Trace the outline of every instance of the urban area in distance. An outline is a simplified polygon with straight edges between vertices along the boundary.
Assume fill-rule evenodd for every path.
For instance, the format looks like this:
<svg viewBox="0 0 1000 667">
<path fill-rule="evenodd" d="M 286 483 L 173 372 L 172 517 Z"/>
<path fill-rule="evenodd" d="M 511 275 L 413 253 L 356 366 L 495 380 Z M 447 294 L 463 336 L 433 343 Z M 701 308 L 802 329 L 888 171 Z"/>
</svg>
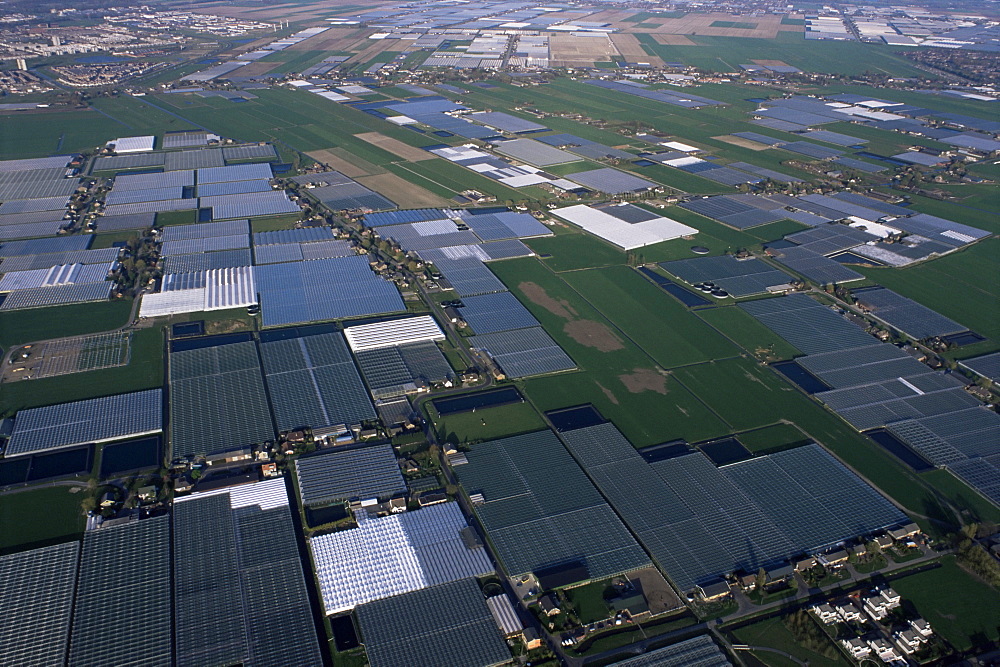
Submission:
<svg viewBox="0 0 1000 667">
<path fill-rule="evenodd" d="M 132 7 L 105 0 L 6 0 L 0 13 L 0 667 L 984 667 L 1000 663 L 1000 2 L 923 0 L 903 4 L 693 0 L 634 1 L 384 0 L 160 0 Z"/>
</svg>

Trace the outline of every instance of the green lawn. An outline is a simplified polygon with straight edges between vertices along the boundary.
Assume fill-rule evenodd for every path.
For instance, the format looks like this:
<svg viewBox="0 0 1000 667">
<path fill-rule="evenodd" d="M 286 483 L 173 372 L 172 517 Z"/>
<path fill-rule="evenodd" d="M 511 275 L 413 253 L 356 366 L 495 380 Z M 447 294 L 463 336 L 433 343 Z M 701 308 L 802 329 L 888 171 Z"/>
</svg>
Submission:
<svg viewBox="0 0 1000 667">
<path fill-rule="evenodd" d="M 932 625 L 933 629 L 961 652 L 990 641 L 995 642 L 1000 638 L 1000 592 L 958 566 L 954 556 L 948 556 L 940 560 L 941 567 L 894 580 L 890 584 L 901 596 L 905 602 L 912 603 L 920 615 Z"/>
<path fill-rule="evenodd" d="M 251 220 L 251 227 L 252 233 L 290 229 L 294 228 L 301 216 L 297 213 L 280 215 L 255 218 Z"/>
<path fill-rule="evenodd" d="M 565 594 L 574 608 L 581 623 L 585 624 L 609 618 L 610 610 L 603 597 L 604 590 L 608 587 L 608 581 L 601 581 L 566 590 Z"/>
<path fill-rule="evenodd" d="M 69 540 L 82 535 L 85 525 L 85 518 L 81 509 L 81 501 L 84 495 L 81 487 L 76 493 L 70 493 L 70 487 L 56 486 L 9 494 L 0 497 L 0 538 L 0 555 Z"/>
</svg>

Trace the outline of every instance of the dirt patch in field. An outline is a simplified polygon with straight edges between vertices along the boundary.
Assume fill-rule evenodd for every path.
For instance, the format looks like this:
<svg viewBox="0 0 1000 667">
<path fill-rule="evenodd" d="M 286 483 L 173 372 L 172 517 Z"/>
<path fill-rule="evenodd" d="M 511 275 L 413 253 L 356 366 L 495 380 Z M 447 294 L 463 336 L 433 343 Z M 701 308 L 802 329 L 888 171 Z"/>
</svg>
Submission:
<svg viewBox="0 0 1000 667">
<path fill-rule="evenodd" d="M 682 35 L 658 34 L 653 34 L 654 39 L 658 44 L 677 46 L 698 46 L 698 44 L 694 42 L 687 37 Z"/>
<path fill-rule="evenodd" d="M 652 615 L 656 615 L 668 611 L 681 608 L 683 604 L 677 595 L 656 568 L 650 567 L 634 573 L 633 579 L 639 579 L 641 591 L 646 599 Z"/>
<path fill-rule="evenodd" d="M 591 320 L 581 319 L 568 322 L 563 326 L 563 331 L 575 341 L 582 345 L 596 349 L 602 352 L 608 352 L 623 349 L 624 345 L 611 329 L 602 323 Z"/>
<path fill-rule="evenodd" d="M 776 66 L 786 67 L 789 65 L 783 61 L 779 60 L 769 59 L 754 59 L 750 62 L 763 66 L 767 67 Z"/>
<path fill-rule="evenodd" d="M 446 207 L 450 205 L 449 201 L 435 194 L 392 173 L 387 173 L 376 175 L 359 177 L 356 180 L 363 185 L 389 198 L 401 208 L 431 208 Z"/>
<path fill-rule="evenodd" d="M 594 382 L 600 389 L 611 403 L 615 405 L 619 405 L 619 401 L 612 391 L 605 387 L 599 382 Z"/>
<path fill-rule="evenodd" d="M 756 151 L 767 150 L 770 146 L 750 140 L 730 135 L 719 135 L 711 138 L 730 144 Z"/>
<path fill-rule="evenodd" d="M 616 33 L 611 35 L 612 42 L 624 59 L 629 62 L 636 62 L 647 63 L 651 66 L 656 67 L 660 67 L 664 66 L 664 62 L 658 57 L 650 55 L 646 52 L 636 36 L 632 34 Z"/>
<path fill-rule="evenodd" d="M 308 152 L 306 154 L 318 162 L 325 164 L 351 178 L 388 173 L 384 169 L 354 156 L 342 148 L 336 147 L 328 149 Z"/>
<path fill-rule="evenodd" d="M 635 368 L 632 373 L 619 375 L 619 379 L 629 392 L 637 394 L 646 391 L 653 391 L 663 395 L 667 395 L 668 391 L 666 387 L 667 377 L 650 368 Z"/>
<path fill-rule="evenodd" d="M 389 152 L 408 161 L 414 162 L 431 159 L 433 159 L 437 156 L 429 152 L 407 144 L 397 139 L 382 134 L 377 132 L 369 132 L 354 135 L 355 137 Z"/>
<path fill-rule="evenodd" d="M 544 288 L 533 282 L 523 282 L 518 285 L 518 289 L 523 292 L 526 298 L 533 303 L 544 308 L 554 315 L 563 319 L 570 320 L 577 316 L 578 314 L 567 301 L 554 298 L 547 294 Z"/>
</svg>

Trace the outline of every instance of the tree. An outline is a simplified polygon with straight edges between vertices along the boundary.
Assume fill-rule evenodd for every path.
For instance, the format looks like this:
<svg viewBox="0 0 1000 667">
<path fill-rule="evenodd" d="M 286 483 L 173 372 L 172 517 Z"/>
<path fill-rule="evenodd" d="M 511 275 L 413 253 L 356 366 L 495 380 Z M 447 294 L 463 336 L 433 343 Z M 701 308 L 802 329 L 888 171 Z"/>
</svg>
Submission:
<svg viewBox="0 0 1000 667">
<path fill-rule="evenodd" d="M 764 590 L 767 580 L 767 574 L 764 568 L 760 567 L 756 575 L 755 580 L 755 590 L 762 594 L 763 594 Z"/>
</svg>

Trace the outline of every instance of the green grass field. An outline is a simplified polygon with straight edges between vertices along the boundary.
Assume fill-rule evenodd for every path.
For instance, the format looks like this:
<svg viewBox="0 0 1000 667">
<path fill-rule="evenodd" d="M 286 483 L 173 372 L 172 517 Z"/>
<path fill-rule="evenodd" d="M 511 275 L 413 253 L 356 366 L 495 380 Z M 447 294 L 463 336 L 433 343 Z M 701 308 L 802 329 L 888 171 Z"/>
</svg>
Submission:
<svg viewBox="0 0 1000 667">
<path fill-rule="evenodd" d="M 732 633 L 738 642 L 752 646 L 760 646 L 776 649 L 794 656 L 799 660 L 818 667 L 846 667 L 851 664 L 843 655 L 839 660 L 832 659 L 801 646 L 795 637 L 785 625 L 780 616 L 739 628 Z M 797 664 L 780 655 L 762 651 L 752 652 L 754 657 L 766 665 L 777 667 L 786 665 Z"/>
<path fill-rule="evenodd" d="M 732 344 L 693 315 L 682 304 L 634 270 L 623 266 L 565 273 L 561 276 L 579 295 L 611 321 L 614 325 L 662 367 L 669 369 L 710 360 L 735 356 L 738 351 Z"/>
<path fill-rule="evenodd" d="M 806 443 L 809 441 L 798 428 L 791 424 L 781 423 L 739 434 L 738 439 L 749 451 L 757 453 L 777 450 Z"/>
<path fill-rule="evenodd" d="M 79 492 L 71 493 L 69 486 L 42 487 L 41 488 L 0 496 L 0 542 L 0 555 L 71 540 L 82 535 L 86 521 L 81 509 L 82 487 L 74 487 Z"/>
<path fill-rule="evenodd" d="M 128 126 L 92 110 L 73 110 L 75 111 L 16 112 L 0 115 L 0 159 L 4 160 L 64 154 L 92 150 L 110 140 L 132 132 Z"/>
<path fill-rule="evenodd" d="M 124 366 L 71 374 L 48 378 L 27 380 L 0 384 L 0 414 L 9 414 L 21 409 L 154 388 L 163 387 L 163 341 L 160 327 L 138 330 L 132 337 L 130 362 Z"/>
<path fill-rule="evenodd" d="M 593 403 L 604 416 L 612 420 L 635 445 L 646 446 L 677 438 L 698 441 L 728 432 L 726 425 L 652 359 L 642 349 L 561 278 L 575 273 L 555 275 L 536 259 L 526 258 L 497 263 L 491 267 L 580 367 L 581 372 L 526 380 L 525 387 L 530 398 L 543 411 L 589 402 Z M 644 282 L 624 266 L 621 270 Z M 668 295 L 654 294 L 658 298 L 669 299 Z M 720 337 L 705 344 L 718 344 Z"/>
<path fill-rule="evenodd" d="M 552 255 L 541 260 L 554 271 L 566 271 L 624 264 L 626 259 L 625 253 L 601 241 L 589 234 L 573 230 L 552 236 L 526 240 L 526 244 L 539 255 Z"/>
<path fill-rule="evenodd" d="M 946 556 L 939 561 L 941 567 L 893 580 L 891 584 L 905 602 L 911 603 L 922 617 L 930 623 L 934 630 L 960 651 L 1000 639 L 1000 592 L 960 567 L 953 556 Z"/>
<path fill-rule="evenodd" d="M 752 30 L 756 28 L 757 24 L 753 23 L 728 21 L 713 21 L 710 25 L 710 27 L 723 28 L 735 28 Z"/>
<path fill-rule="evenodd" d="M 132 306 L 132 301 L 124 299 L 106 302 L 77 304 L 34 309 L 7 311 L 0 313 L 0 346 L 5 350 L 14 345 L 55 338 L 65 337 L 110 330 L 126 325 Z"/>
<path fill-rule="evenodd" d="M 428 402 L 428 413 L 435 426 L 439 439 L 456 444 L 480 442 L 547 428 L 545 422 L 530 403 L 525 402 L 448 415 L 442 418 Z"/>
<path fill-rule="evenodd" d="M 690 36 L 697 46 L 670 46 L 658 44 L 650 35 L 638 34 L 640 42 L 651 55 L 657 55 L 667 62 L 681 62 L 711 71 L 722 72 L 736 71 L 740 63 L 748 63 L 755 59 L 768 59 L 781 60 L 804 71 L 849 74 L 860 74 L 867 70 L 901 76 L 929 76 L 900 54 L 900 50 L 877 44 L 854 42 L 825 42 L 821 45 L 804 39 L 800 31 L 781 32 L 773 39 Z"/>
<path fill-rule="evenodd" d="M 134 133 L 162 135 L 165 131 L 192 130 L 199 129 L 193 124 L 182 120 L 152 105 L 148 104 L 141 98 L 126 96 L 118 97 L 103 97 L 92 100 L 90 104 L 95 109 L 115 119 Z"/>
<path fill-rule="evenodd" d="M 796 348 L 738 307 L 732 306 L 710 308 L 697 309 L 694 314 L 748 352 L 762 358 L 773 360 L 789 359 L 802 354 Z"/>
<path fill-rule="evenodd" d="M 788 383 L 783 381 L 770 369 L 747 359 L 738 358 L 711 362 L 675 369 L 675 377 L 726 421 L 734 431 L 747 430 L 773 424 L 783 419 L 807 421 L 816 408 L 809 399 Z"/>
</svg>

